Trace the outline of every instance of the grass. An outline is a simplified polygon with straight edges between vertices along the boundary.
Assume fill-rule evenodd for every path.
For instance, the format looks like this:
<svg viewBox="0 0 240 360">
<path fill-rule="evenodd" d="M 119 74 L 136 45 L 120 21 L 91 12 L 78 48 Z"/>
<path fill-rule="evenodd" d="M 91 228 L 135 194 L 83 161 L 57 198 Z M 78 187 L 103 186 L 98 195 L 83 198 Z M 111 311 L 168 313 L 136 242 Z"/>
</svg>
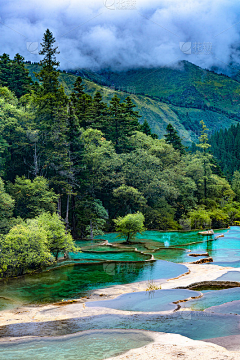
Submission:
<svg viewBox="0 0 240 360">
<path fill-rule="evenodd" d="M 148 287 L 147 285 L 146 291 L 150 291 L 159 290 L 161 289 L 161 285 L 156 285 L 153 280 L 149 280 L 148 283 Z"/>
</svg>

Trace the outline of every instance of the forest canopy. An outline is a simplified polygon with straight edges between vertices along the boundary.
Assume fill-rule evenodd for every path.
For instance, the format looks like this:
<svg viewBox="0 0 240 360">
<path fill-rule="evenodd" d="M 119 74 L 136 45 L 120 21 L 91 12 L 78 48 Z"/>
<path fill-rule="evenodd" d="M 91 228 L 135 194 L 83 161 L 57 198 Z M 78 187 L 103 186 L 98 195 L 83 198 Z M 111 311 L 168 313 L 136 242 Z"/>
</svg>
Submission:
<svg viewBox="0 0 240 360">
<path fill-rule="evenodd" d="M 141 214 L 146 229 L 173 230 L 213 227 L 225 227 L 240 221 L 240 178 L 237 148 L 240 140 L 240 127 L 232 128 L 214 135 L 209 141 L 205 124 L 201 122 L 202 132 L 194 151 L 185 148 L 177 132 L 171 124 L 167 126 L 165 138 L 159 139 L 152 132 L 146 120 L 139 122 L 140 117 L 130 96 L 126 96 L 122 102 L 115 93 L 109 103 L 104 102 L 100 92 L 95 92 L 92 96 L 86 93 L 81 77 L 77 77 L 71 94 L 68 96 L 59 82 L 59 64 L 55 57 L 58 52 L 53 35 L 48 29 L 44 35 L 42 44 L 40 70 L 36 75 L 37 81 L 34 83 L 24 65 L 24 59 L 18 54 L 11 60 L 7 54 L 0 56 L 0 213 L 1 250 L 0 261 L 2 273 L 8 273 L 20 261 L 17 257 L 17 238 L 21 239 L 21 247 L 28 246 L 37 242 L 39 246 L 30 254 L 22 253 L 22 264 L 16 271 L 21 274 L 27 269 L 35 269 L 46 265 L 62 253 L 74 250 L 73 238 L 91 238 L 102 235 L 104 231 L 114 231 L 116 223 L 130 214 Z M 222 168 L 224 172 L 228 171 L 234 177 L 227 179 L 221 172 L 216 155 L 221 147 Z M 232 165 L 227 169 L 227 159 L 230 153 L 235 155 Z M 53 232 L 58 232 L 59 241 L 54 240 Z M 12 260 L 8 259 L 7 253 L 12 253 Z M 127 220 L 121 220 L 125 225 Z"/>
</svg>

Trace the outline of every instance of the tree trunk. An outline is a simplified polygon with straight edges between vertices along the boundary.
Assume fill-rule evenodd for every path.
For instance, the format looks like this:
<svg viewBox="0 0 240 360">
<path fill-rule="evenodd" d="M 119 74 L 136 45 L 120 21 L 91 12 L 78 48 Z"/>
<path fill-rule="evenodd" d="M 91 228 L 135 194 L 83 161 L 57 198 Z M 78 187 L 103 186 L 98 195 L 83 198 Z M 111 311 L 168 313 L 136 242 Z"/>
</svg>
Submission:
<svg viewBox="0 0 240 360">
<path fill-rule="evenodd" d="M 75 206 L 76 208 L 75 203 L 75 197 L 73 194 L 71 199 L 72 201 L 72 210 L 71 208 L 72 214 L 72 234 L 75 239 L 77 235 L 76 227 L 77 223 L 76 221 Z"/>
<path fill-rule="evenodd" d="M 66 225 L 66 229 L 70 228 L 69 227 L 69 206 L 70 196 L 68 193 L 67 198 L 66 214 L 65 221 Z"/>
<path fill-rule="evenodd" d="M 61 218 L 61 197 L 59 194 L 58 203 L 58 213 Z"/>
<path fill-rule="evenodd" d="M 93 239 L 93 233 L 92 220 L 90 220 L 90 235 L 92 241 Z"/>
<path fill-rule="evenodd" d="M 38 165 L 37 150 L 37 145 L 35 141 L 34 150 L 34 176 L 37 177 L 38 175 Z"/>
</svg>

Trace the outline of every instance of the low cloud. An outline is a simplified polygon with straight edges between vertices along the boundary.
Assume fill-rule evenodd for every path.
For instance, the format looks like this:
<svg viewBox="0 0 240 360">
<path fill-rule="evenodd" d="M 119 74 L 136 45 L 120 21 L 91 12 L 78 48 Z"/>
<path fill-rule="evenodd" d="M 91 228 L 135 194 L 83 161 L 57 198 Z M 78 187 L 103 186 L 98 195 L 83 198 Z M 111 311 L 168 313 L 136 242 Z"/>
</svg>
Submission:
<svg viewBox="0 0 240 360">
<path fill-rule="evenodd" d="M 204 68 L 211 68 L 215 66 L 227 73 L 238 67 L 239 60 L 240 30 L 240 5 L 239 1 L 214 0 L 210 2 L 206 0 L 185 1 L 173 0 L 160 1 L 132 0 L 101 0 L 80 2 L 73 0 L 26 1 L 10 0 L 11 1 L 0 0 L 0 24 L 1 36 L 0 41 L 1 53 L 6 52 L 12 57 L 18 52 L 24 56 L 26 60 L 39 61 L 41 57 L 37 54 L 44 31 L 48 28 L 53 32 L 60 50 L 59 60 L 63 69 L 89 68 L 95 70 L 102 68 L 123 69 L 142 67 L 172 66 L 180 60 L 187 60 Z"/>
</svg>

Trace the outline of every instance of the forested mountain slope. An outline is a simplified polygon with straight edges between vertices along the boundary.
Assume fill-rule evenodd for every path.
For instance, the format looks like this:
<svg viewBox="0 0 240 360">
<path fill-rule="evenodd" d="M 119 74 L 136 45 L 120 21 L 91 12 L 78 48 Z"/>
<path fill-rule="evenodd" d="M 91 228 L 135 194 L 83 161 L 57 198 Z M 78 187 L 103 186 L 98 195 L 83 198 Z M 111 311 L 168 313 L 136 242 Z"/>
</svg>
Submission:
<svg viewBox="0 0 240 360">
<path fill-rule="evenodd" d="M 130 94 L 133 101 L 141 116 L 140 123 L 146 118 L 153 131 L 162 137 L 165 132 L 166 125 L 170 122 L 174 125 L 185 142 L 194 141 L 198 138 L 200 130 L 199 125 L 200 120 L 203 120 L 211 132 L 237 124 L 239 120 L 240 84 L 236 81 L 224 75 L 219 75 L 213 72 L 201 69 L 201 68 L 185 61 L 180 63 L 178 68 L 137 69 L 124 72 L 117 72 L 103 71 L 99 73 L 84 70 L 75 72 L 77 74 L 61 72 L 60 77 L 60 81 L 68 95 L 71 91 L 75 80 L 78 75 L 83 77 L 86 92 L 92 95 L 96 90 L 100 91 L 103 97 L 104 101 L 109 102 L 115 91 L 122 100 Z M 25 64 L 34 79 L 34 71 L 38 72 L 38 65 Z"/>
</svg>

